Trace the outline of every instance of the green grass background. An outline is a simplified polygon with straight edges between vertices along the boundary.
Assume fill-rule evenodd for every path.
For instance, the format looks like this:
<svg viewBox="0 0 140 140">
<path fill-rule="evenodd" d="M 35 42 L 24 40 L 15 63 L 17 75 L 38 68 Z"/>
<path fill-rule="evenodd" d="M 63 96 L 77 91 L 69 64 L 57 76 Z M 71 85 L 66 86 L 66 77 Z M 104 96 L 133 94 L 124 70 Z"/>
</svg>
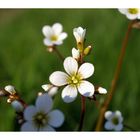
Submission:
<svg viewBox="0 0 140 140">
<path fill-rule="evenodd" d="M 47 10 L 43 9 L 21 10 L 4 10 L 0 10 L 0 88 L 10 84 L 14 85 L 25 101 L 29 104 L 34 104 L 38 92 L 42 91 L 41 85 L 49 82 L 48 77 L 54 71 L 59 70 L 63 70 L 63 65 L 55 54 L 51 54 L 46 51 L 46 46 L 43 45 L 43 37 L 41 30 L 44 25 L 51 25 L 56 22 L 62 23 L 64 27 L 64 31 L 68 33 L 68 38 L 65 40 L 63 45 L 57 48 L 66 56 L 70 56 L 72 47 L 76 47 L 75 41 L 72 30 L 76 27 L 81 26 L 87 29 L 86 40 L 86 45 L 93 45 L 93 49 L 91 55 L 86 58 L 87 61 L 93 63 L 95 67 L 95 73 L 89 80 L 93 82 L 96 85 L 100 85 L 109 90 L 110 85 L 115 69 L 123 38 L 127 29 L 129 21 L 126 17 L 119 13 L 117 9 L 62 9 L 53 9 Z M 124 122 L 137 130 L 140 130 L 140 113 L 139 109 L 140 103 L 140 67 L 139 63 L 140 57 L 140 30 L 133 29 L 127 48 L 123 65 L 115 94 L 109 108 L 111 111 L 120 110 L 124 117 Z M 64 103 L 61 98 L 61 92 L 55 96 L 54 103 L 54 108 L 59 108 L 65 113 L 65 122 L 62 127 L 56 130 L 63 131 L 76 131 L 78 126 L 80 115 L 80 96 L 73 102 L 69 104 Z M 14 122 L 15 113 L 14 112 L 10 105 L 6 104 L 6 100 L 1 98 L 0 101 L 0 131 L 13 131 L 18 129 Z M 94 130 L 97 120 L 99 111 L 96 107 L 94 102 L 86 100 L 86 113 L 83 130 L 88 131 Z"/>
</svg>

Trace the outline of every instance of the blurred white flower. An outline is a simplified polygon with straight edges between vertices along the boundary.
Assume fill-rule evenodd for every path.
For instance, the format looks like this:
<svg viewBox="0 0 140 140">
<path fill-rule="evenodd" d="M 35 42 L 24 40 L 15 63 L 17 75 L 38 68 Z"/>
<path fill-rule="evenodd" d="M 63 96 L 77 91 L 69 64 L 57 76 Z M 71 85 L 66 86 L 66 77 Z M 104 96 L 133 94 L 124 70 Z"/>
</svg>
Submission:
<svg viewBox="0 0 140 140">
<path fill-rule="evenodd" d="M 140 9 L 138 8 L 128 8 L 124 9 L 119 9 L 119 10 L 122 14 L 126 15 L 127 18 L 131 20 L 140 19 Z"/>
<path fill-rule="evenodd" d="M 123 123 L 122 125 L 123 119 L 121 112 L 117 110 L 117 111 L 114 112 L 110 111 L 106 111 L 105 113 L 105 117 L 107 121 L 104 126 L 106 128 L 104 129 L 110 130 L 121 131 L 123 128 Z"/>
<path fill-rule="evenodd" d="M 14 86 L 10 85 L 7 85 L 7 87 L 6 85 L 4 89 L 11 94 L 15 94 L 16 92 Z"/>
<path fill-rule="evenodd" d="M 64 116 L 62 112 L 56 109 L 52 111 L 51 111 L 53 103 L 53 102 L 50 96 L 46 94 L 42 94 L 44 95 L 38 96 L 35 106 L 28 106 L 24 111 L 24 116 L 25 122 L 21 127 L 21 131 L 55 131 L 55 129 L 53 129 L 59 127 L 63 124 L 64 120 Z"/>
<path fill-rule="evenodd" d="M 78 44 L 79 43 L 83 43 L 85 38 L 86 30 L 86 29 L 81 28 L 83 27 L 77 27 L 79 28 L 74 28 L 73 30 L 73 34 Z"/>
<path fill-rule="evenodd" d="M 24 109 L 24 107 L 19 101 L 15 100 L 11 102 L 12 107 L 14 108 L 16 112 L 22 112 Z"/>
<path fill-rule="evenodd" d="M 93 84 L 83 79 L 86 79 L 93 75 L 94 71 L 94 66 L 92 64 L 88 63 L 83 63 L 78 69 L 78 64 L 76 60 L 75 59 L 71 57 L 67 57 L 64 61 L 63 66 L 64 64 L 64 68 L 67 73 L 67 74 L 63 72 L 59 71 L 54 72 L 50 75 L 49 79 L 52 84 L 56 86 L 62 86 L 66 85 L 62 92 L 62 100 L 63 98 L 64 102 L 69 103 L 75 100 L 77 96 L 78 90 L 80 94 L 86 97 L 91 97 L 94 93 L 94 88 Z"/>
<path fill-rule="evenodd" d="M 46 84 L 42 85 L 42 88 L 47 92 L 49 96 L 54 96 L 58 91 L 58 87 L 54 86 L 50 84 Z"/>
<path fill-rule="evenodd" d="M 67 37 L 67 33 L 63 32 L 62 33 L 63 27 L 60 23 L 54 23 L 52 27 L 47 25 L 45 25 L 42 29 L 42 31 L 45 37 L 44 42 L 44 43 L 46 46 L 50 46 L 61 45 L 62 44 L 64 39 Z"/>
<path fill-rule="evenodd" d="M 76 59 L 77 61 L 80 57 L 80 51 L 78 49 L 72 48 L 72 57 Z"/>
</svg>

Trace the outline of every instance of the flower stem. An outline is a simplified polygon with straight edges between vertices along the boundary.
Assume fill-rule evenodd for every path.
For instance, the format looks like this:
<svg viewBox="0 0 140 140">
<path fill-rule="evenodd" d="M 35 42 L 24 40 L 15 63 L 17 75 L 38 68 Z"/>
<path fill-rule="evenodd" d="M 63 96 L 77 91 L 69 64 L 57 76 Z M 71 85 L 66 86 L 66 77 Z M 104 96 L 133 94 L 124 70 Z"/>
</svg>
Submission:
<svg viewBox="0 0 140 140">
<path fill-rule="evenodd" d="M 104 118 L 104 114 L 108 108 L 109 105 L 111 101 L 114 94 L 115 89 L 116 87 L 120 72 L 122 65 L 123 60 L 125 53 L 129 37 L 130 33 L 132 29 L 132 26 L 135 21 L 131 21 L 128 26 L 128 28 L 123 41 L 122 46 L 118 60 L 118 61 L 115 72 L 114 77 L 111 84 L 110 90 L 106 99 L 103 105 L 101 106 L 99 116 L 95 130 L 98 131 L 100 131 L 102 128 L 102 126 Z"/>
<path fill-rule="evenodd" d="M 78 131 L 82 131 L 83 124 L 85 115 L 85 97 L 83 96 L 81 96 L 81 115 L 80 122 L 79 126 Z"/>
<path fill-rule="evenodd" d="M 125 124 L 123 124 L 124 127 L 132 131 L 138 131 L 129 126 Z"/>
<path fill-rule="evenodd" d="M 64 57 L 63 56 L 57 48 L 58 47 L 54 47 L 54 50 L 58 56 L 62 61 L 64 61 Z"/>
</svg>

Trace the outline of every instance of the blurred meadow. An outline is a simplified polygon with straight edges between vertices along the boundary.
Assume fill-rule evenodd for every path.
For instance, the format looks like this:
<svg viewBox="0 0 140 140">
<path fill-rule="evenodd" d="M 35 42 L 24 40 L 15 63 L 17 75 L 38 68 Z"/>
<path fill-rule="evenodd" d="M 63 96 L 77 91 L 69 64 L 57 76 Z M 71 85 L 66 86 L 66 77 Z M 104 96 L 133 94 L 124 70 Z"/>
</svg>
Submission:
<svg viewBox="0 0 140 140">
<path fill-rule="evenodd" d="M 68 32 L 68 38 L 64 40 L 64 44 L 58 47 L 59 51 L 66 57 L 71 55 L 71 51 L 72 47 L 76 47 L 76 42 L 73 33 L 73 28 L 80 26 L 87 29 L 86 38 L 86 45 L 92 45 L 93 49 L 90 55 L 85 60 L 94 64 L 95 68 L 95 73 L 89 80 L 93 82 L 94 85 L 100 85 L 109 90 L 116 66 L 117 61 L 121 46 L 129 21 L 125 16 L 119 13 L 117 9 L 34 9 L 10 10 L 0 10 L 0 86 L 1 88 L 9 84 L 14 85 L 19 92 L 22 98 L 29 104 L 34 104 L 38 92 L 44 90 L 41 88 L 41 84 L 50 83 L 48 78 L 51 73 L 57 70 L 63 70 L 63 64 L 56 55 L 55 53 L 50 53 L 46 51 L 46 47 L 43 43 L 42 27 L 45 25 L 51 25 L 56 22 L 60 22 L 64 27 L 63 31 Z M 113 111 L 120 110 L 124 118 L 124 123 L 127 124 L 137 130 L 140 130 L 140 114 L 139 110 L 140 102 L 140 67 L 139 63 L 140 57 L 140 30 L 136 29 L 133 29 L 129 40 L 121 72 L 112 102 L 108 108 Z M 79 123 L 81 106 L 80 96 L 73 102 L 68 104 L 64 103 L 61 98 L 61 89 L 54 99 L 54 107 L 62 110 L 65 115 L 65 122 L 57 131 L 76 131 Z M 0 101 L 0 131 L 15 131 L 19 129 L 14 120 L 15 113 L 11 106 L 7 104 L 5 99 L 1 98 Z M 89 131 L 94 130 L 97 120 L 99 112 L 94 102 L 87 100 L 86 105 L 86 112 L 83 129 L 85 131 Z"/>
</svg>

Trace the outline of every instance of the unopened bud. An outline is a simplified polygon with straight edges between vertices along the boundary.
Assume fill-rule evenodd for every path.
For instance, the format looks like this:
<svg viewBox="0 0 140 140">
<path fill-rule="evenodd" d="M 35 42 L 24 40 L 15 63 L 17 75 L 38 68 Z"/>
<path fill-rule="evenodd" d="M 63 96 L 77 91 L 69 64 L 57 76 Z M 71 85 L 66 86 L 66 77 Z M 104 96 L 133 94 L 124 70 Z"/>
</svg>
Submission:
<svg viewBox="0 0 140 140">
<path fill-rule="evenodd" d="M 14 86 L 8 85 L 7 87 L 6 85 L 4 89 L 11 94 L 15 94 L 16 92 Z"/>
<path fill-rule="evenodd" d="M 11 106 L 12 104 L 12 106 L 15 110 L 17 112 L 22 112 L 24 108 L 23 106 L 19 101 L 16 100 L 12 101 Z"/>
<path fill-rule="evenodd" d="M 91 51 L 92 47 L 90 46 L 89 46 L 85 48 L 84 51 L 84 55 L 88 55 Z"/>
</svg>

